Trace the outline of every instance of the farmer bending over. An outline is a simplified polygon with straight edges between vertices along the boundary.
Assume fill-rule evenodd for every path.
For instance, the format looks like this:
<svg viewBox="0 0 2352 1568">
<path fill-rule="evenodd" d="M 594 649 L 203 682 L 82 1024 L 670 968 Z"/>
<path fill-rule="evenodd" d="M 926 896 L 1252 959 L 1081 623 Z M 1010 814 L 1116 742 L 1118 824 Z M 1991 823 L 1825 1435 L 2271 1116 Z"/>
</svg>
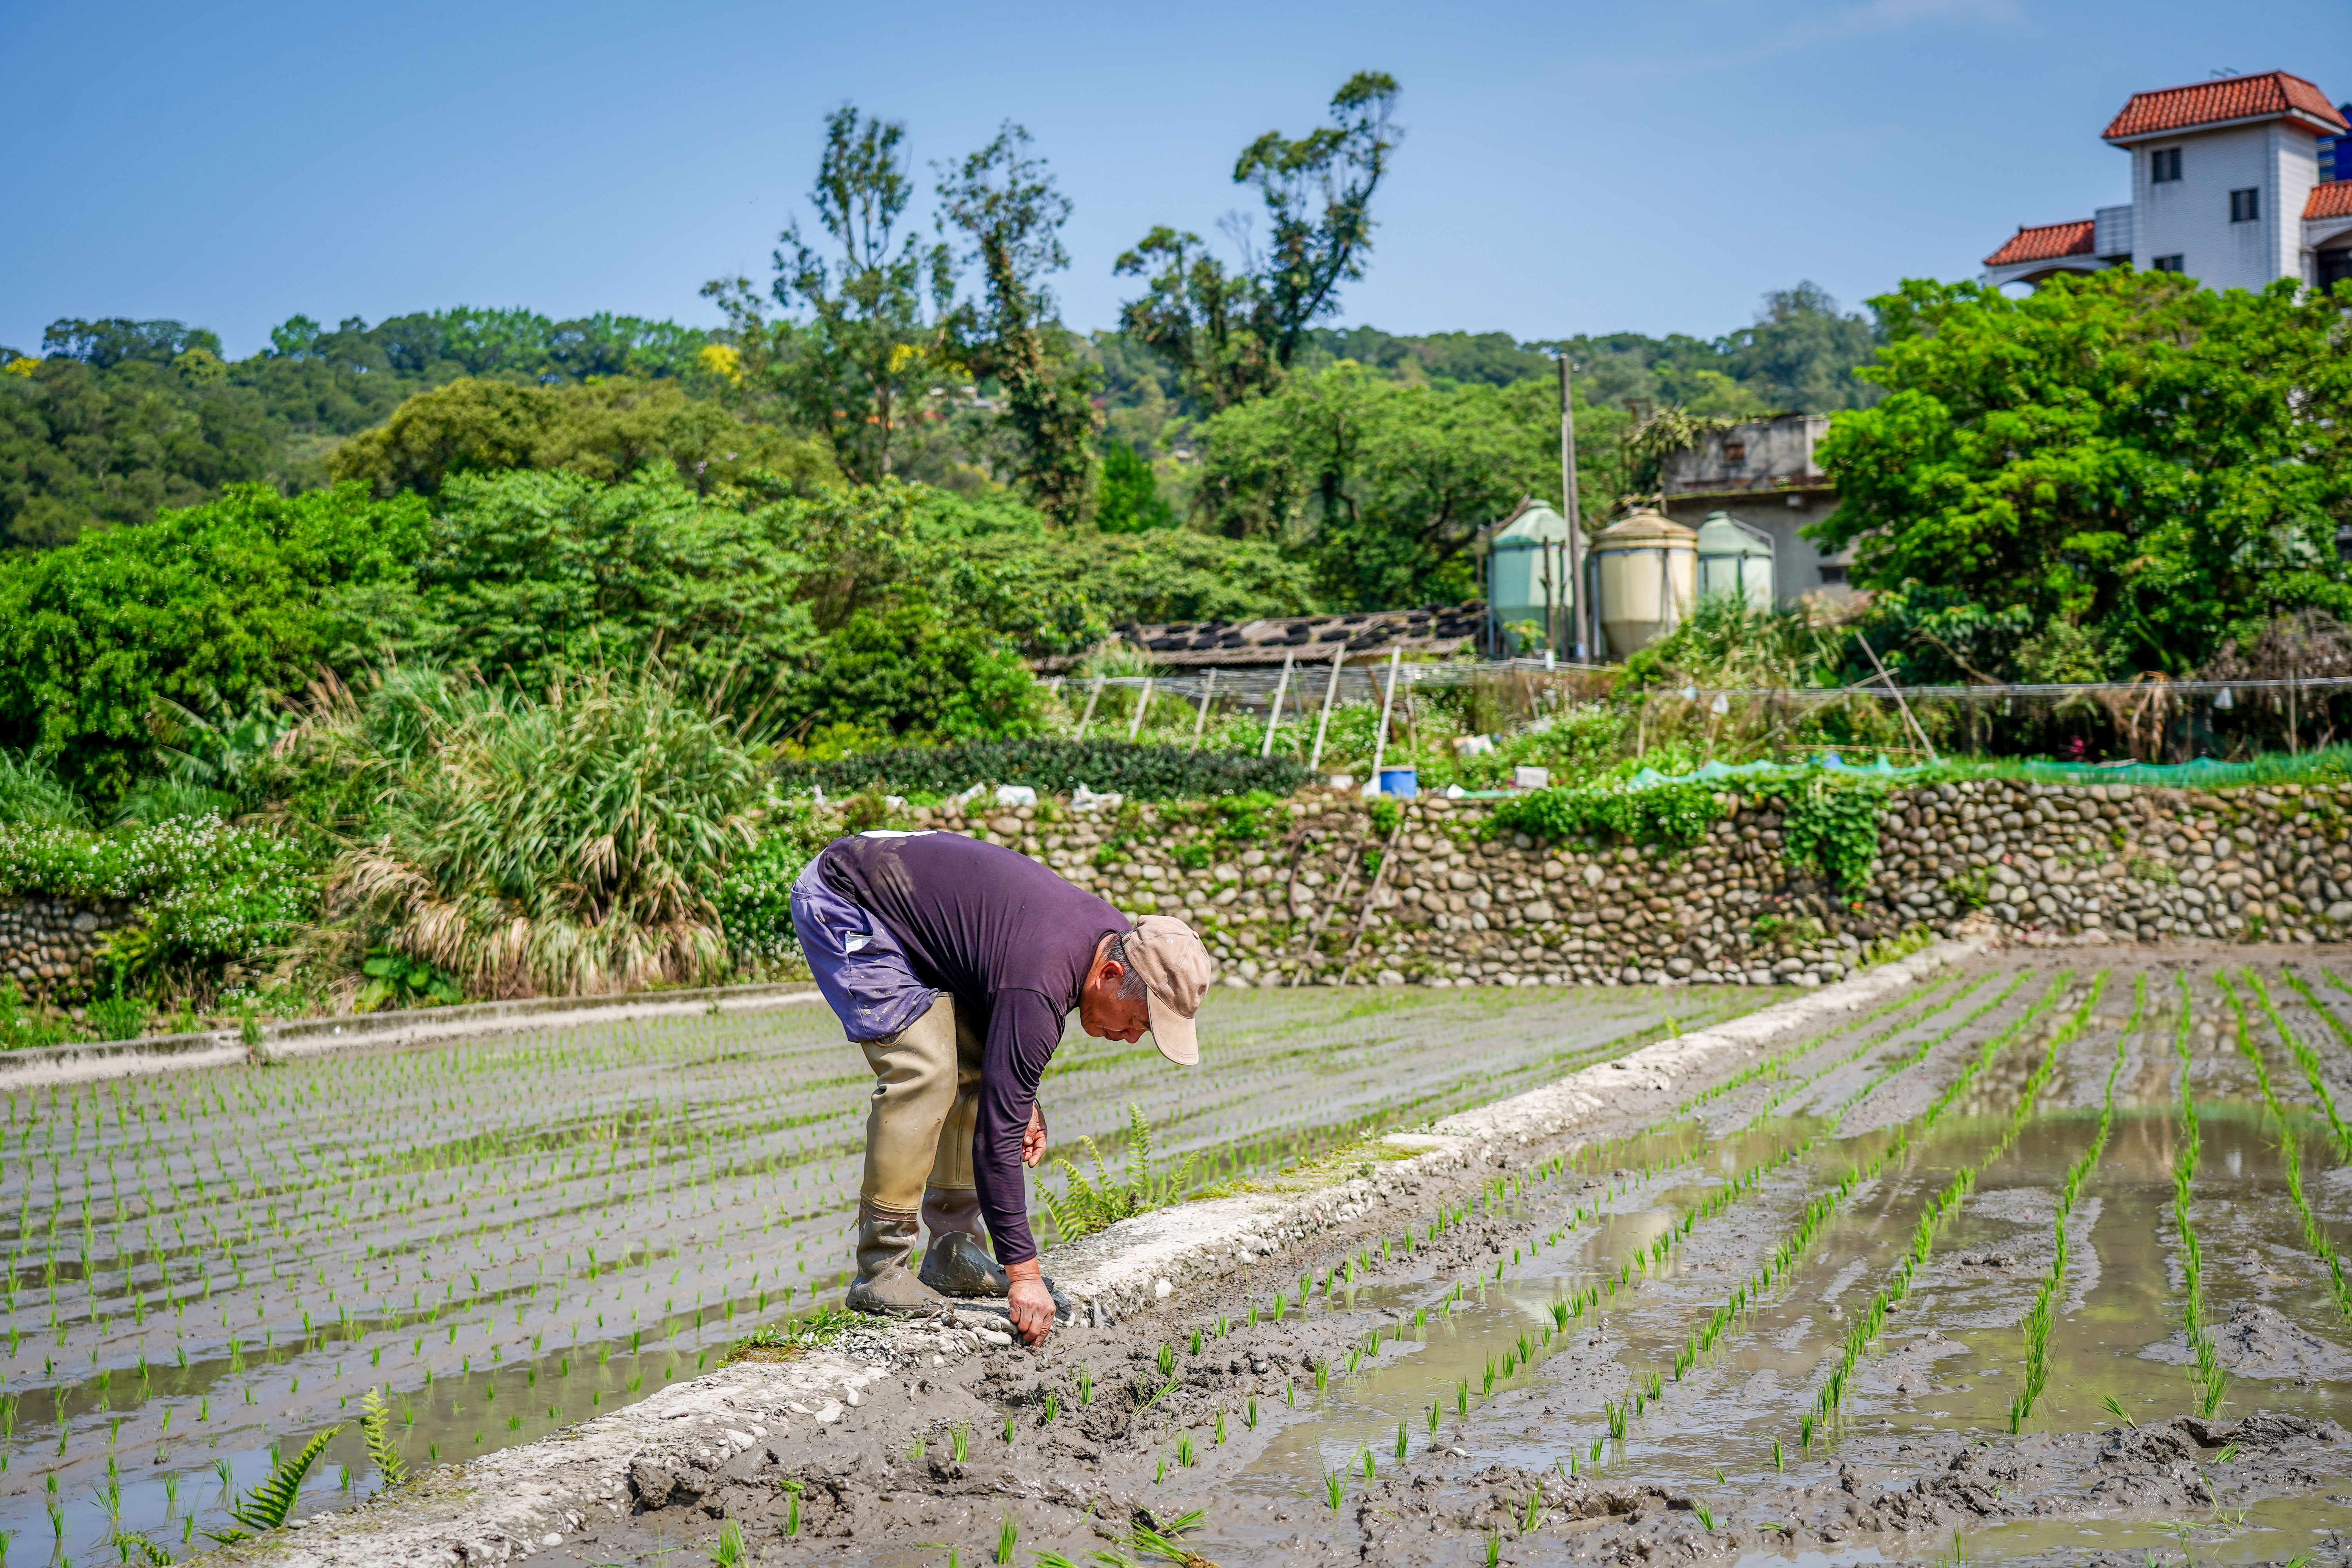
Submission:
<svg viewBox="0 0 2352 1568">
<path fill-rule="evenodd" d="M 1047 1131 L 1035 1096 L 1070 1008 L 1092 1037 L 1133 1042 L 1149 1027 L 1162 1056 L 1183 1066 L 1199 1060 L 1193 1017 L 1213 973 L 1208 952 L 1186 923 L 1150 915 L 1132 924 L 1118 909 L 1013 850 L 950 833 L 872 831 L 835 841 L 797 879 L 791 899 L 793 924 L 820 990 L 875 1071 L 849 1307 L 867 1312 L 921 1315 L 950 1306 L 941 1293 L 1007 1296 L 1012 1322 L 1031 1345 L 1045 1340 L 1056 1313 L 1030 1230 L 1022 1170 L 1043 1158 Z M 906 1268 L 919 1218 L 930 1235 L 919 1279 Z M 982 1215 L 997 1254 L 992 1260 L 982 1245 Z"/>
</svg>

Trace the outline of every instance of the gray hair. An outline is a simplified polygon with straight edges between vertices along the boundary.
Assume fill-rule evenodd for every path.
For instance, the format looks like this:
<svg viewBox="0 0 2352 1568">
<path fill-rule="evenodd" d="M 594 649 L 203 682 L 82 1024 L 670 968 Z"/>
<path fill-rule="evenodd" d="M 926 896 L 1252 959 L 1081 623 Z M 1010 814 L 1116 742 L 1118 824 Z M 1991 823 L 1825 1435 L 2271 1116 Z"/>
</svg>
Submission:
<svg viewBox="0 0 2352 1568">
<path fill-rule="evenodd" d="M 1147 983 L 1127 953 L 1127 942 L 1133 932 L 1120 932 L 1112 934 L 1106 954 L 1107 960 L 1119 963 L 1123 971 L 1117 994 L 1120 1000 L 1131 1001 L 1144 999 L 1148 994 Z"/>
</svg>

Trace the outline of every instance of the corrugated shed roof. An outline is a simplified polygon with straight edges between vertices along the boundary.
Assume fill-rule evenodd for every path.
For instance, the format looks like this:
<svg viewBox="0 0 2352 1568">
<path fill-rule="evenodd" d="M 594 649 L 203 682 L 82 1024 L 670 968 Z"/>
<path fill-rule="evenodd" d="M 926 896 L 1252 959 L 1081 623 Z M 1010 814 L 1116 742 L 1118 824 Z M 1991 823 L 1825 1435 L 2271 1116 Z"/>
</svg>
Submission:
<svg viewBox="0 0 2352 1568">
<path fill-rule="evenodd" d="M 2011 238 L 1984 260 L 1985 266 L 1993 267 L 2053 259 L 2071 256 L 2094 254 L 2095 222 L 2091 218 L 2036 226 L 2022 226 Z"/>
<path fill-rule="evenodd" d="M 2282 70 L 2230 78 L 2135 94 L 2102 134 L 2107 140 L 2128 139 L 2228 121 L 2302 114 L 2339 132 L 2352 128 L 2314 83 Z"/>
<path fill-rule="evenodd" d="M 2310 192 L 2303 216 L 2305 220 L 2347 216 L 2352 216 L 2352 178 L 2317 185 Z"/>
</svg>

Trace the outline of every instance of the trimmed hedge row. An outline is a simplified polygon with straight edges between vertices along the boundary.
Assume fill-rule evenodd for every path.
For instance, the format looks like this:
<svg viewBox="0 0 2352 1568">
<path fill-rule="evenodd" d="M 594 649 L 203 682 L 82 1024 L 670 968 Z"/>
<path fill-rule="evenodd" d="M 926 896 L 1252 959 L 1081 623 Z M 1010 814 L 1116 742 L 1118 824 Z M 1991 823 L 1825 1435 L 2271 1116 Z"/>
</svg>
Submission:
<svg viewBox="0 0 2352 1568">
<path fill-rule="evenodd" d="M 879 749 L 828 762 L 782 764 L 777 783 L 789 790 L 816 786 L 835 795 L 871 788 L 899 795 L 950 795 L 981 784 L 1024 784 L 1048 794 L 1071 794 L 1081 784 L 1098 793 L 1116 792 L 1138 799 L 1164 800 L 1265 792 L 1287 796 L 1307 781 L 1308 771 L 1294 760 L 1110 741 L 1036 739 Z"/>
</svg>

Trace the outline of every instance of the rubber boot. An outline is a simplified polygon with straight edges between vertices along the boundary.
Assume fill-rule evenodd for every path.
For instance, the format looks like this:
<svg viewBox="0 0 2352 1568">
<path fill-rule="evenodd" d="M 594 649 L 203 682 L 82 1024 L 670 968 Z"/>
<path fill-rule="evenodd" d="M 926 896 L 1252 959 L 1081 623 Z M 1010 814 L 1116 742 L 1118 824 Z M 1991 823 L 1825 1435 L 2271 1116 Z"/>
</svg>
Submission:
<svg viewBox="0 0 2352 1568">
<path fill-rule="evenodd" d="M 860 1201 L 856 1254 L 859 1275 L 845 1295 L 845 1306 L 853 1310 L 888 1316 L 925 1316 L 949 1309 L 950 1303 L 905 1268 L 917 1237 L 918 1216 L 882 1209 L 866 1201 Z"/>
<path fill-rule="evenodd" d="M 921 1217 L 930 1238 L 920 1268 L 919 1282 L 953 1298 L 1005 1297 L 1010 1289 L 1009 1275 L 985 1249 L 977 1190 L 930 1187 L 926 1190 Z"/>
</svg>

